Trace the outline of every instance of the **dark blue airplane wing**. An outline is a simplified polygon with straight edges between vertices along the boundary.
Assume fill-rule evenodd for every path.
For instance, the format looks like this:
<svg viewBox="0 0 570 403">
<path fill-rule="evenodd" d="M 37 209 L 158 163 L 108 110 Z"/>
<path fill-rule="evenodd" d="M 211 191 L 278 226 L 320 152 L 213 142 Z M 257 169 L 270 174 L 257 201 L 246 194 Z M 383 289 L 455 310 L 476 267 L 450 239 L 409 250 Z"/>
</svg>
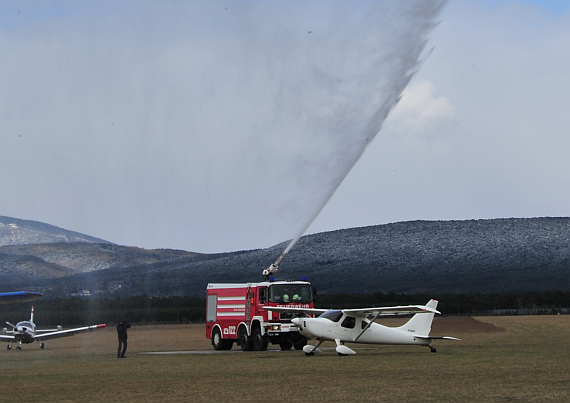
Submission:
<svg viewBox="0 0 570 403">
<path fill-rule="evenodd" d="M 4 304 L 20 302 L 26 302 L 34 300 L 43 297 L 43 294 L 38 292 L 24 291 L 19 291 L 15 292 L 10 292 L 0 293 L 0 304 Z"/>
</svg>

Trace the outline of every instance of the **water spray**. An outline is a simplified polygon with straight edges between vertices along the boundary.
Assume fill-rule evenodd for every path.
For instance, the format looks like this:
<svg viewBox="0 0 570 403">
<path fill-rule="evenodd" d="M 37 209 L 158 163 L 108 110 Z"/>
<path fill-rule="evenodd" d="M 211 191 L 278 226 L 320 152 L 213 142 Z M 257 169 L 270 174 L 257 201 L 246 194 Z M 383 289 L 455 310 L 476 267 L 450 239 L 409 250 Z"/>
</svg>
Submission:
<svg viewBox="0 0 570 403">
<path fill-rule="evenodd" d="M 275 262 L 263 271 L 264 278 L 269 281 L 269 276 L 277 273 L 279 264 L 287 254 L 302 236 L 330 199 L 340 184 L 348 174 L 352 168 L 360 158 L 366 147 L 370 142 L 371 137 L 374 137 L 375 135 L 380 129 L 379 127 L 370 137 L 367 137 L 358 155 L 351 164 L 347 166 L 337 182 L 332 188 L 321 204 L 320 204 L 311 218 L 297 235 L 289 244 Z"/>
<path fill-rule="evenodd" d="M 352 65 L 360 66 L 349 77 L 345 77 L 342 72 L 332 73 L 329 78 L 331 83 L 335 83 L 327 94 L 334 101 L 329 105 L 330 113 L 324 113 L 322 109 L 308 110 L 314 113 L 313 120 L 321 132 L 327 133 L 328 139 L 334 139 L 337 148 L 331 152 L 327 167 L 334 168 L 329 176 L 321 199 L 312 211 L 310 216 L 275 262 L 263 271 L 264 278 L 269 281 L 269 276 L 277 273 L 279 264 L 302 236 L 330 199 L 345 178 L 362 155 L 364 151 L 380 130 L 389 113 L 398 103 L 404 90 L 425 59 L 420 58 L 427 41 L 427 35 L 435 25 L 435 19 L 446 1 L 428 0 L 419 9 L 415 3 L 404 3 L 400 8 L 392 10 L 396 18 L 402 22 L 396 31 L 401 34 L 386 37 L 381 46 L 375 46 L 359 54 L 361 59 L 354 58 Z M 331 158 L 342 153 L 342 158 Z"/>
</svg>

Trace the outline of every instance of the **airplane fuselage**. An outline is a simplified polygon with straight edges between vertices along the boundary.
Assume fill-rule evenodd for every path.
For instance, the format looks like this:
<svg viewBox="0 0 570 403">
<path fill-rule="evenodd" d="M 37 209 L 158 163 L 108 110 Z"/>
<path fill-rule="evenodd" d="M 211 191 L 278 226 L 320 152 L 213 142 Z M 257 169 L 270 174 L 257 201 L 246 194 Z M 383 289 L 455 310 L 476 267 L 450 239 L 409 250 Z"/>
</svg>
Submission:
<svg viewBox="0 0 570 403">
<path fill-rule="evenodd" d="M 15 339 L 18 343 L 25 344 L 29 344 L 35 341 L 34 337 L 36 333 L 35 326 L 32 322 L 28 321 L 21 321 L 16 324 L 13 335 Z"/>
<path fill-rule="evenodd" d="M 337 322 L 332 321 L 329 319 L 320 317 L 316 318 L 299 318 L 292 320 L 298 325 L 299 331 L 302 335 L 308 338 L 315 338 L 321 340 L 339 340 L 343 342 L 354 342 L 366 344 L 420 345 L 429 345 L 430 341 L 423 338 L 417 338 L 414 329 L 393 328 L 384 326 L 373 322 L 366 330 L 362 331 L 370 322 L 366 319 L 347 315 L 343 315 Z"/>
</svg>

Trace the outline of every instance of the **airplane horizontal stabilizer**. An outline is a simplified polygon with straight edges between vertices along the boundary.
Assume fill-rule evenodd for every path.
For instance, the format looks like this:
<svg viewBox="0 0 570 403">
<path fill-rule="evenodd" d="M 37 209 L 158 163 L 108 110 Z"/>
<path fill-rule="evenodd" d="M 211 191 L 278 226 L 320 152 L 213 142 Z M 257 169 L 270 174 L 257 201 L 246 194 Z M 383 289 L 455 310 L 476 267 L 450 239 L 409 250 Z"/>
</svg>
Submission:
<svg viewBox="0 0 570 403">
<path fill-rule="evenodd" d="M 414 335 L 414 337 L 422 339 L 434 340 L 438 339 L 449 340 L 456 340 L 458 341 L 462 339 L 448 336 L 426 336 Z"/>
</svg>

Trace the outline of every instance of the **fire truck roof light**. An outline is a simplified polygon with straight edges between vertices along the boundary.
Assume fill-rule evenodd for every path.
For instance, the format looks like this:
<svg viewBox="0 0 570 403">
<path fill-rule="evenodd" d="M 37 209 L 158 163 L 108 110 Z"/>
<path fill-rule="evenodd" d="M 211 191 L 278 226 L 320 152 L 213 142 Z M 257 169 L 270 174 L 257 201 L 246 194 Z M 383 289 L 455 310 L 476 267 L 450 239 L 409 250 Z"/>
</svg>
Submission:
<svg viewBox="0 0 570 403">
<path fill-rule="evenodd" d="M 303 281 L 307 281 L 307 277 L 306 276 L 302 276 L 301 280 Z"/>
<path fill-rule="evenodd" d="M 269 281 L 272 282 L 276 281 L 275 280 L 275 279 L 272 275 L 270 278 L 269 276 Z"/>
</svg>

